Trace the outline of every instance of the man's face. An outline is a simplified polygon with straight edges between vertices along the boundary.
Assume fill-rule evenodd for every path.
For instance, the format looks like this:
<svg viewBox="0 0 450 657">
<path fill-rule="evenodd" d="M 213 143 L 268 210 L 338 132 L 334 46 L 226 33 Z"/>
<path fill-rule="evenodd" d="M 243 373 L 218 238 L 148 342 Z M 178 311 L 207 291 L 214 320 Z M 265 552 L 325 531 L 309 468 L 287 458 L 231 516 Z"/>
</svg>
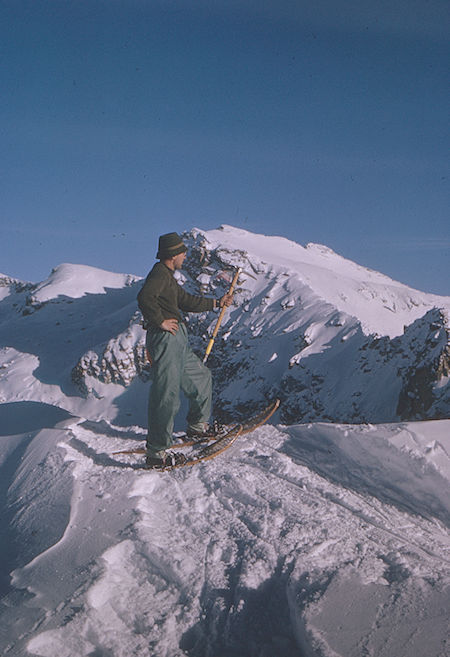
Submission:
<svg viewBox="0 0 450 657">
<path fill-rule="evenodd" d="M 180 270 L 182 267 L 186 256 L 186 252 L 184 252 L 177 255 L 173 257 L 174 270 Z"/>
</svg>

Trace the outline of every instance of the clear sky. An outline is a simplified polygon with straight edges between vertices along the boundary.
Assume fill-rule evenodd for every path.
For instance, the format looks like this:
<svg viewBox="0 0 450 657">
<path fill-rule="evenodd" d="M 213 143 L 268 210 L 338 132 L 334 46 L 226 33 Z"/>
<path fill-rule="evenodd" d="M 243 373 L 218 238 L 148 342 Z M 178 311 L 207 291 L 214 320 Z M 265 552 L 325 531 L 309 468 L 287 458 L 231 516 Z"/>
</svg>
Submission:
<svg viewBox="0 0 450 657">
<path fill-rule="evenodd" d="M 40 281 L 60 262 L 87 264 L 114 271 L 145 275 L 154 262 L 158 234 L 196 228 L 210 229 L 226 223 L 260 233 L 282 235 L 299 243 L 320 242 L 355 261 L 425 291 L 450 295 L 449 128 L 450 4 L 444 0 L 0 0 L 0 208 L 1 272 L 26 280 Z"/>
</svg>

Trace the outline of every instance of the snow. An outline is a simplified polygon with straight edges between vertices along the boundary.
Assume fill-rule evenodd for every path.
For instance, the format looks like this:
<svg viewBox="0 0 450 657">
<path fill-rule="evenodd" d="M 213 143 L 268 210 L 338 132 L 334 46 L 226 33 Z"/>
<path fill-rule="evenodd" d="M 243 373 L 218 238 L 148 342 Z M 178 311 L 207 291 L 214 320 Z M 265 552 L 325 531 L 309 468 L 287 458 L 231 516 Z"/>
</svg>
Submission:
<svg viewBox="0 0 450 657">
<path fill-rule="evenodd" d="M 298 280 L 305 288 L 312 287 L 316 296 L 347 314 L 358 318 L 367 334 L 374 333 L 394 337 L 402 334 L 404 327 L 425 314 L 426 310 L 434 306 L 450 310 L 450 301 L 448 297 L 426 294 L 399 283 L 380 273 L 370 270 L 344 258 L 323 245 L 309 244 L 305 247 L 281 237 L 259 235 L 224 224 L 220 229 L 205 232 L 197 229 L 197 233 L 203 235 L 210 247 L 214 248 L 235 250 L 237 244 L 241 252 L 246 252 L 247 268 L 266 262 L 270 263 L 273 268 L 289 269 L 290 277 Z M 295 303 L 293 299 L 287 299 L 286 304 Z"/>
<path fill-rule="evenodd" d="M 103 294 L 107 288 L 121 288 L 133 281 L 138 279 L 138 277 L 110 272 L 86 265 L 76 265 L 64 263 L 55 268 L 47 279 L 37 285 L 34 292 L 34 296 L 38 302 L 44 302 L 62 296 L 73 298 L 77 298 L 89 294 Z"/>
<path fill-rule="evenodd" d="M 75 422 L 66 428 L 38 428 L 61 419 L 47 420 L 49 408 L 35 415 L 34 431 L 24 437 L 8 436 L 22 455 L 10 486 L 9 504 L 16 512 L 13 540 L 30 534 L 32 546 L 23 547 L 8 561 L 14 566 L 12 586 L 3 599 L 4 635 L 2 648 L 5 655 L 29 654 L 56 657 L 99 654 L 152 656 L 281 654 L 286 655 L 420 655 L 427 657 L 445 654 L 450 568 L 448 526 L 449 421 L 380 426 L 301 425 L 263 427 L 234 445 L 230 450 L 210 463 L 171 473 L 152 473 L 132 469 L 132 457 L 113 457 L 111 452 L 142 440 L 143 435 L 134 428 Z M 435 440 L 443 445 L 441 450 L 428 449 Z"/>
<path fill-rule="evenodd" d="M 450 419 L 356 424 L 297 420 L 286 425 L 278 412 L 267 425 L 243 437 L 216 459 L 166 474 L 136 468 L 139 458 L 112 453 L 144 443 L 148 383 L 136 378 L 135 359 L 143 332 L 134 314 L 139 278 L 65 264 L 38 287 L 15 290 L 13 281 L 2 299 L 0 327 L 0 653 L 6 657 L 256 657 L 445 657 L 448 653 L 448 611 L 450 599 Z M 395 327 L 378 309 L 380 289 L 396 289 L 397 320 L 408 324 L 408 358 L 421 334 L 420 320 L 436 300 L 357 266 L 321 246 L 300 247 L 279 238 L 258 237 L 229 227 L 203 235 L 230 261 L 244 258 L 236 249 L 245 249 L 254 278 L 247 277 L 251 289 L 239 339 L 253 364 L 247 380 L 229 376 L 228 391 L 242 404 L 260 378 L 276 379 L 283 362 L 294 360 L 292 372 L 314 359 L 319 369 L 337 334 L 342 351 L 327 362 L 327 379 L 337 378 L 335 392 L 319 399 L 330 410 L 354 382 L 338 377 L 349 355 L 356 324 L 348 319 L 350 302 L 337 301 L 342 290 L 348 298 L 367 281 L 360 298 L 361 313 L 382 335 Z M 90 362 L 113 376 L 112 364 L 120 362 L 125 382 L 100 380 L 91 368 L 83 394 L 70 377 L 74 365 L 90 352 Z M 366 392 L 368 405 L 381 407 L 395 393 L 397 382 L 379 378 Z M 287 347 L 274 333 L 290 337 L 289 326 L 303 326 L 308 344 Z M 238 318 L 230 310 L 223 349 L 235 350 L 230 325 Z M 448 388 L 445 374 L 437 387 L 442 394 Z M 322 285 L 326 300 L 318 301 L 315 290 Z M 414 299 L 418 305 L 401 307 L 405 299 Z M 282 269 L 283 251 L 291 269 Z M 374 299 L 377 311 L 370 310 L 369 296 Z M 333 292 L 333 271 L 339 276 Z M 438 298 L 444 308 L 449 298 Z"/>
</svg>

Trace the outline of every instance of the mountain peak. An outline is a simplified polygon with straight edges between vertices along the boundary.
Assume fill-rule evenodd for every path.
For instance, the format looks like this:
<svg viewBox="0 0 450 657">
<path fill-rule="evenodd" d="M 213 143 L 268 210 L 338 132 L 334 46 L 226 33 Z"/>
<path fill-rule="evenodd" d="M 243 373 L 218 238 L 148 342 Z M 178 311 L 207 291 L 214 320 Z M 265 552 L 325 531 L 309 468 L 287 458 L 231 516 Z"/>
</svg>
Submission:
<svg viewBox="0 0 450 657">
<path fill-rule="evenodd" d="M 327 246 L 310 243 L 305 247 L 283 237 L 261 235 L 223 224 L 219 229 L 208 231 L 194 229 L 187 234 L 193 243 L 201 240 L 208 251 L 214 251 L 230 266 L 242 266 L 243 270 L 254 268 L 271 276 L 283 276 L 288 281 L 292 296 L 307 297 L 310 302 L 322 302 L 358 319 L 364 332 L 368 334 L 388 335 L 392 338 L 402 334 L 404 327 L 422 316 L 432 307 L 440 307 L 450 310 L 450 298 L 424 293 L 395 281 L 383 274 L 364 267 L 338 254 Z"/>
<path fill-rule="evenodd" d="M 87 294 L 98 294 L 105 293 L 107 288 L 121 288 L 129 285 L 139 279 L 139 277 L 132 275 L 111 272 L 87 265 L 66 263 L 62 263 L 54 268 L 47 279 L 37 284 L 34 290 L 34 297 L 40 304 L 60 296 L 64 296 L 72 298 L 79 298 Z"/>
</svg>

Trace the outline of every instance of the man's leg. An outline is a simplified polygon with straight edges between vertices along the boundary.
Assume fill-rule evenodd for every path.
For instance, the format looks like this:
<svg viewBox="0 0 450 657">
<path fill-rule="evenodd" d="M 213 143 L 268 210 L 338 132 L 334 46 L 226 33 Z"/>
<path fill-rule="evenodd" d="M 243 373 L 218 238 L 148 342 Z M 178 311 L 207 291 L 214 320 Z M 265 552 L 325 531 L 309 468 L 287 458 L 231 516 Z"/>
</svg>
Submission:
<svg viewBox="0 0 450 657">
<path fill-rule="evenodd" d="M 184 360 L 184 367 L 181 376 L 181 387 L 189 401 L 189 410 L 187 418 L 189 429 L 196 431 L 202 431 L 205 425 L 209 422 L 211 413 L 212 401 L 212 379 L 210 371 L 193 352 L 187 342 Z"/>
<path fill-rule="evenodd" d="M 180 401 L 179 397 L 181 373 L 185 346 L 185 338 L 179 334 L 179 330 L 176 335 L 162 331 L 149 332 L 147 339 L 147 345 L 152 358 L 152 376 L 153 380 L 150 388 L 148 410 L 148 426 L 147 449 L 148 453 L 155 454 L 168 448 L 172 445 L 174 420 L 179 409 Z"/>
</svg>

